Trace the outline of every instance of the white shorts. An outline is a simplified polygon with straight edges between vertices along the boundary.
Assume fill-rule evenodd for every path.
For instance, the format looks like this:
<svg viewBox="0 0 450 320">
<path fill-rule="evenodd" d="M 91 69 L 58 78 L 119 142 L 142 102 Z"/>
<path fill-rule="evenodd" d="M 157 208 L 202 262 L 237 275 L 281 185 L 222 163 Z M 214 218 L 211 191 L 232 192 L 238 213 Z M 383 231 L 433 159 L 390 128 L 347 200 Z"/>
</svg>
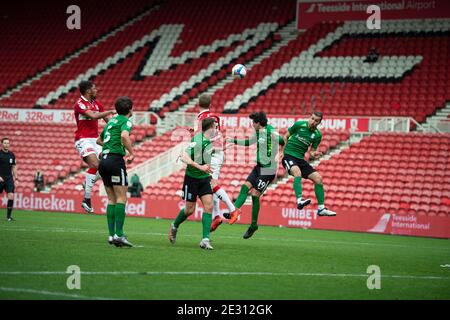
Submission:
<svg viewBox="0 0 450 320">
<path fill-rule="evenodd" d="M 83 158 L 91 154 L 96 154 L 97 158 L 99 158 L 99 154 L 100 154 L 102 150 L 102 146 L 101 146 L 96 143 L 97 139 L 95 138 L 81 138 L 75 142 L 75 147 L 82 158 Z"/>
<path fill-rule="evenodd" d="M 211 165 L 212 175 L 211 175 L 213 179 L 218 179 L 220 174 L 221 168 L 223 164 L 224 160 L 224 155 L 223 151 L 219 151 L 215 150 L 211 157 Z"/>
</svg>

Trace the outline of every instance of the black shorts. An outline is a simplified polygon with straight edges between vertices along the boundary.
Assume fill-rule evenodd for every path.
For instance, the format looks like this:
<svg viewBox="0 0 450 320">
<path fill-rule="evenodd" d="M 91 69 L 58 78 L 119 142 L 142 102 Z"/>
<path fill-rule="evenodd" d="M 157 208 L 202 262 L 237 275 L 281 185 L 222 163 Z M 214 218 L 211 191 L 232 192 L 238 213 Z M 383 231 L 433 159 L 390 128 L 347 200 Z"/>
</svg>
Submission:
<svg viewBox="0 0 450 320">
<path fill-rule="evenodd" d="M 14 181 L 12 177 L 7 177 L 2 179 L 4 179 L 4 181 L 2 182 L 0 182 L 0 195 L 4 191 L 7 193 L 14 193 L 15 188 L 14 183 Z"/>
<path fill-rule="evenodd" d="M 250 182 L 253 188 L 261 193 L 261 194 L 264 193 L 269 184 L 275 179 L 275 170 L 274 170 L 270 168 L 265 168 L 257 165 L 253 169 L 247 178 L 246 181 Z"/>
<path fill-rule="evenodd" d="M 211 183 L 211 177 L 200 179 L 193 178 L 185 174 L 182 192 L 182 196 L 183 200 L 190 202 L 196 202 L 197 197 L 201 197 L 207 194 L 213 194 Z"/>
<path fill-rule="evenodd" d="M 126 167 L 123 155 L 119 154 L 107 154 L 102 156 L 99 165 L 98 171 L 102 179 L 105 186 L 111 186 L 115 185 L 128 186 L 128 183 Z"/>
<path fill-rule="evenodd" d="M 290 169 L 294 166 L 298 166 L 301 171 L 302 177 L 302 178 L 307 179 L 309 175 L 316 171 L 306 160 L 302 159 L 289 155 L 285 155 L 282 160 L 282 164 L 286 171 L 290 173 Z"/>
</svg>

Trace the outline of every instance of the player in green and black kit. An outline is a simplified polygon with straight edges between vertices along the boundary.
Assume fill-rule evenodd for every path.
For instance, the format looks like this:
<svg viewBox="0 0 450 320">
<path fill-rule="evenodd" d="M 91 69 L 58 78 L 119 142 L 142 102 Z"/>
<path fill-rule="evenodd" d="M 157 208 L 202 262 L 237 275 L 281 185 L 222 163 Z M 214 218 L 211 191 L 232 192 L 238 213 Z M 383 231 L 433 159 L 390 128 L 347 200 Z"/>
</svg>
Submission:
<svg viewBox="0 0 450 320">
<path fill-rule="evenodd" d="M 324 207 L 324 189 L 321 175 L 303 158 L 311 145 L 310 156 L 315 158 L 319 157 L 323 154 L 317 150 L 322 138 L 322 134 L 317 127 L 323 119 L 323 113 L 315 111 L 307 121 L 297 121 L 294 125 L 289 128 L 285 138 L 287 142 L 284 152 L 284 156 L 282 160 L 282 165 L 290 175 L 294 176 L 293 186 L 297 200 L 297 208 L 302 209 L 307 205 L 311 203 L 311 199 L 302 199 L 302 177 L 313 181 L 315 185 L 314 187 L 315 193 L 318 203 L 318 216 L 335 216 L 336 213 Z"/>
<path fill-rule="evenodd" d="M 131 163 L 135 157 L 130 136 L 132 124 L 129 119 L 132 115 L 132 108 L 133 104 L 130 98 L 126 97 L 119 97 L 115 103 L 115 107 L 117 115 L 111 119 L 105 127 L 97 141 L 98 144 L 103 146 L 101 159 L 99 165 L 99 174 L 101 175 L 108 197 L 107 218 L 109 233 L 108 242 L 119 247 L 123 246 L 132 247 L 133 245 L 128 241 L 123 232 L 123 228 L 125 217 L 125 208 L 127 200 L 127 188 L 128 184 L 126 168 L 124 157 L 127 149 L 129 156 L 126 163 Z"/>
<path fill-rule="evenodd" d="M 253 120 L 253 126 L 255 130 L 255 134 L 247 140 L 241 140 L 233 139 L 228 141 L 238 145 L 248 146 L 257 143 L 257 164 L 253 169 L 242 186 L 238 197 L 235 202 L 235 206 L 240 209 L 244 203 L 251 188 L 252 190 L 252 222 L 243 237 L 245 239 L 249 239 L 258 228 L 257 224 L 260 206 L 260 197 L 265 191 L 270 183 L 274 180 L 278 166 L 278 162 L 276 159 L 279 145 L 285 145 L 284 140 L 280 137 L 275 128 L 268 124 L 267 115 L 263 112 L 257 112 L 252 114 L 248 117 Z M 230 223 L 235 222 L 230 220 Z"/>
<path fill-rule="evenodd" d="M 185 201 L 185 208 L 181 209 L 173 223 L 171 224 L 169 232 L 169 241 L 175 245 L 178 228 L 195 210 L 197 198 L 198 196 L 202 202 L 204 209 L 202 216 L 203 233 L 200 247 L 204 249 L 211 250 L 213 249 L 210 242 L 209 235 L 211 226 L 212 218 L 211 214 L 213 209 L 213 193 L 211 185 L 211 157 L 213 150 L 210 139 L 215 136 L 216 122 L 215 118 L 207 118 L 202 121 L 202 132 L 198 133 L 193 137 L 189 146 L 181 155 L 181 159 L 187 166 L 183 186 L 183 198 Z"/>
</svg>

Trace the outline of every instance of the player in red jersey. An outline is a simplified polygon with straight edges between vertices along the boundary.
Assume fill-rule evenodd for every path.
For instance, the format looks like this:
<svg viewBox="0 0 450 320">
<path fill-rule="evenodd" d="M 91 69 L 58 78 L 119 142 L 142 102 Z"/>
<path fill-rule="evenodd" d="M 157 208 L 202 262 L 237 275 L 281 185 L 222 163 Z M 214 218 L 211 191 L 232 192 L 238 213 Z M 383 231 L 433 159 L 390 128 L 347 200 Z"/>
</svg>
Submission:
<svg viewBox="0 0 450 320">
<path fill-rule="evenodd" d="M 211 139 L 212 145 L 214 150 L 211 159 L 211 165 L 212 175 L 211 186 L 213 190 L 213 206 L 211 231 L 214 231 L 223 221 L 220 212 L 220 205 L 219 200 L 224 201 L 229 210 L 229 216 L 224 217 L 230 218 L 229 223 L 232 224 L 236 222 L 237 218 L 240 213 L 240 209 L 237 209 L 224 189 L 220 185 L 218 179 L 219 179 L 220 171 L 224 161 L 223 142 L 223 137 L 220 131 L 220 117 L 209 110 L 211 102 L 211 96 L 207 94 L 202 94 L 199 99 L 199 103 L 200 111 L 197 117 L 196 128 L 193 129 L 197 131 L 198 124 L 203 120 L 207 118 L 215 118 L 217 125 L 217 135 Z"/>
<path fill-rule="evenodd" d="M 93 209 L 91 203 L 91 194 L 93 186 L 98 177 L 97 171 L 99 163 L 99 155 L 103 147 L 97 145 L 96 141 L 98 137 L 98 120 L 103 118 L 105 122 L 109 122 L 109 116 L 114 114 L 114 111 L 105 111 L 101 103 L 96 100 L 97 90 L 94 83 L 87 81 L 82 81 L 79 85 L 79 89 L 81 96 L 74 105 L 74 113 L 77 126 L 75 134 L 75 146 L 81 157 L 88 165 L 85 182 L 85 194 L 82 206 L 87 213 L 92 213 Z"/>
</svg>

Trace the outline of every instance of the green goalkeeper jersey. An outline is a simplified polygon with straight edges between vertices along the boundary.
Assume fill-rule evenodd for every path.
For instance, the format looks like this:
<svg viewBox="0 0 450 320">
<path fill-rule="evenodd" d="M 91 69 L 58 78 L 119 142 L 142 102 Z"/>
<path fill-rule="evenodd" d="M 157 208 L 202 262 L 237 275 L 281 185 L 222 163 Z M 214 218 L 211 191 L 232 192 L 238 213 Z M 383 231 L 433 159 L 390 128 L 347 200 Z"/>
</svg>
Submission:
<svg viewBox="0 0 450 320">
<path fill-rule="evenodd" d="M 111 153 L 120 154 L 125 156 L 126 152 L 122 142 L 121 135 L 122 132 L 125 131 L 131 132 L 132 127 L 132 123 L 126 116 L 122 115 L 117 115 L 110 120 L 109 120 L 107 124 L 102 132 L 100 136 L 103 140 L 103 144 L 102 153 L 105 154 Z"/>
<path fill-rule="evenodd" d="M 211 142 L 202 132 L 195 135 L 191 140 L 191 142 L 186 150 L 192 160 L 198 164 L 202 165 L 211 163 L 211 156 L 213 151 Z M 186 175 L 198 179 L 203 179 L 209 177 L 210 173 L 206 173 L 192 166 L 188 165 L 186 169 Z"/>
<path fill-rule="evenodd" d="M 311 145 L 313 149 L 317 149 L 322 139 L 322 135 L 318 128 L 313 131 L 311 131 L 308 125 L 308 121 L 298 121 L 288 129 L 290 136 L 287 142 L 286 147 L 284 153 L 295 157 L 300 159 L 304 159 L 304 155 L 308 150 Z"/>
<path fill-rule="evenodd" d="M 274 127 L 270 125 L 267 125 L 261 129 L 256 131 L 254 135 L 247 140 L 240 140 L 234 139 L 233 141 L 235 144 L 247 146 L 257 143 L 257 157 L 256 161 L 259 166 L 266 168 L 273 167 L 277 168 L 277 161 L 275 161 L 276 154 L 278 153 L 278 145 L 284 145 L 284 140 L 278 133 Z"/>
</svg>

